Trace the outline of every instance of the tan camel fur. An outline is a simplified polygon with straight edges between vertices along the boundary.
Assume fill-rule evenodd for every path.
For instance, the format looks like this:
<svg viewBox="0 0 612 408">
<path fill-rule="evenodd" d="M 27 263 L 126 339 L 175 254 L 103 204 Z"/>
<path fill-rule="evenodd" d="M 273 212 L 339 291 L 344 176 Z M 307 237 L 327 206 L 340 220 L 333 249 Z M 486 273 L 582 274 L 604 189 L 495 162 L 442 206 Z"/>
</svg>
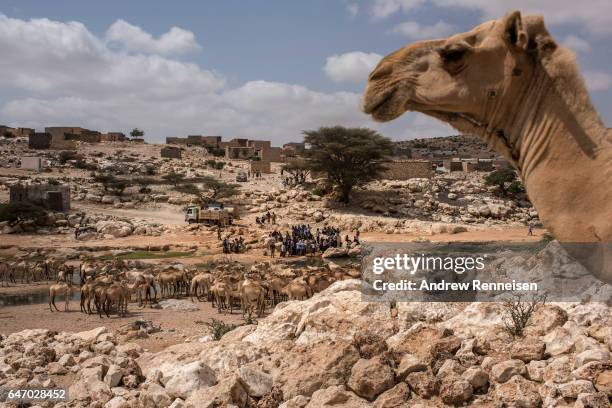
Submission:
<svg viewBox="0 0 612 408">
<path fill-rule="evenodd" d="M 363 110 L 379 121 L 390 121 L 409 111 L 418 111 L 443 121 L 464 133 L 480 136 L 497 152 L 505 157 L 519 172 L 529 196 L 547 229 L 561 242 L 565 249 L 601 280 L 612 281 L 612 138 L 592 105 L 572 52 L 559 46 L 548 32 L 541 16 L 523 16 L 515 11 L 498 20 L 488 21 L 467 32 L 441 39 L 416 42 L 398 50 L 383 58 L 371 74 L 363 100 Z"/>
</svg>

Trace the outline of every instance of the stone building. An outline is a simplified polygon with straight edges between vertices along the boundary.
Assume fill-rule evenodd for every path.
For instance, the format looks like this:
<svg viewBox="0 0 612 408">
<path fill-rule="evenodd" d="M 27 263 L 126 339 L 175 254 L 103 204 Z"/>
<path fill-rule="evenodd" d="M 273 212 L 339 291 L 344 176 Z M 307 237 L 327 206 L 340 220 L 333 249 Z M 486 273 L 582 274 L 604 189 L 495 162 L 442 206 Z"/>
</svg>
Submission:
<svg viewBox="0 0 612 408">
<path fill-rule="evenodd" d="M 407 180 L 413 178 L 427 178 L 429 179 L 433 177 L 432 163 L 428 160 L 403 160 L 399 161 L 384 162 L 383 164 L 387 168 L 380 174 L 379 179 L 396 180 Z"/>
<path fill-rule="evenodd" d="M 31 128 L 22 128 L 24 127 L 13 128 L 8 126 L 0 125 L 0 136 L 11 137 L 28 137 L 36 132 Z"/>
<path fill-rule="evenodd" d="M 225 158 L 230 159 L 248 159 L 252 157 L 256 156 L 256 150 L 254 147 L 238 146 L 225 146 Z"/>
<path fill-rule="evenodd" d="M 461 160 L 457 158 L 453 159 L 443 160 L 443 167 L 449 171 L 450 172 L 463 171 L 463 166 Z"/>
<path fill-rule="evenodd" d="M 180 148 L 175 146 L 165 146 L 167 147 L 163 147 L 160 151 L 160 156 L 163 158 L 175 158 L 180 159 L 182 155 L 182 152 Z"/>
<path fill-rule="evenodd" d="M 282 146 L 282 152 L 284 156 L 289 157 L 293 157 L 302 155 L 305 151 L 305 143 L 301 142 L 289 142 L 291 143 L 287 143 Z"/>
<path fill-rule="evenodd" d="M 282 162 L 282 149 L 279 147 L 272 147 L 268 146 L 260 149 L 257 153 L 259 157 L 260 157 L 262 161 L 277 162 Z"/>
<path fill-rule="evenodd" d="M 271 164 L 269 161 L 257 160 L 251 160 L 250 163 L 250 170 L 252 174 L 258 171 L 265 174 L 269 174 L 272 173 L 271 168 Z"/>
<path fill-rule="evenodd" d="M 29 136 L 28 143 L 28 147 L 31 149 L 50 149 L 51 145 L 52 136 L 48 133 L 34 133 Z"/>
<path fill-rule="evenodd" d="M 37 184 L 27 185 L 17 184 L 10 187 L 10 203 L 29 202 L 41 206 L 50 210 L 64 212 L 70 210 L 70 187 L 66 185 L 42 184 Z"/>
</svg>

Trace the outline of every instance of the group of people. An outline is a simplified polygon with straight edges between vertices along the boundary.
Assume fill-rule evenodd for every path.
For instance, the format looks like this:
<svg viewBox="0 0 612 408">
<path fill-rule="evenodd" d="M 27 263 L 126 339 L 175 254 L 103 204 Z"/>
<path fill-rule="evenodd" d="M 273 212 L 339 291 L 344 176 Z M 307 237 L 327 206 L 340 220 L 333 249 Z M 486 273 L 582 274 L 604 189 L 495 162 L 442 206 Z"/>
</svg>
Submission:
<svg viewBox="0 0 612 408">
<path fill-rule="evenodd" d="M 236 253 L 241 253 L 246 250 L 246 246 L 244 242 L 244 238 L 242 236 L 232 239 L 227 238 L 226 236 L 223 240 L 223 254 Z"/>
<path fill-rule="evenodd" d="M 251 170 L 248 170 L 248 178 L 254 177 L 255 178 L 261 178 L 261 171 L 255 171 L 251 172 Z"/>
<path fill-rule="evenodd" d="M 276 224 L 277 217 L 274 211 L 272 213 L 268 211 L 267 213 L 266 213 L 260 217 L 256 217 L 255 222 L 256 220 L 256 224 L 261 225 L 268 223 L 269 224 Z"/>
<path fill-rule="evenodd" d="M 331 226 L 326 226 L 321 229 L 319 227 L 313 232 L 309 224 L 300 224 L 291 227 L 291 232 L 287 231 L 284 234 L 276 229 L 270 233 L 267 245 L 271 257 L 274 257 L 277 251 L 281 257 L 296 256 L 314 255 L 318 252 L 322 253 L 331 247 L 341 247 L 343 244 L 339 228 Z M 352 241 L 346 235 L 346 243 L 349 247 L 352 242 L 359 242 L 358 240 L 359 232 L 357 231 L 354 240 Z"/>
<path fill-rule="evenodd" d="M 288 188 L 286 187 L 291 187 L 299 185 L 305 183 L 305 175 L 303 174 L 297 174 L 289 177 L 283 177 L 282 180 L 283 187 Z"/>
</svg>

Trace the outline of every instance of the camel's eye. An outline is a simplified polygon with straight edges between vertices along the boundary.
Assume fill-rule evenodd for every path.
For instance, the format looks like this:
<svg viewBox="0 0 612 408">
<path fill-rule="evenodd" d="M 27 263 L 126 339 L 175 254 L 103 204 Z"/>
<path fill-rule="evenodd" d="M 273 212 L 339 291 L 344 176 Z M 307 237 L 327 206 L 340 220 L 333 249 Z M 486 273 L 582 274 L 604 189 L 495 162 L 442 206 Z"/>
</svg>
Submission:
<svg viewBox="0 0 612 408">
<path fill-rule="evenodd" d="M 463 65 L 466 54 L 468 53 L 470 48 L 464 44 L 454 44 L 442 48 L 439 50 L 439 54 L 446 68 L 452 71 L 455 71 L 461 68 Z"/>
</svg>

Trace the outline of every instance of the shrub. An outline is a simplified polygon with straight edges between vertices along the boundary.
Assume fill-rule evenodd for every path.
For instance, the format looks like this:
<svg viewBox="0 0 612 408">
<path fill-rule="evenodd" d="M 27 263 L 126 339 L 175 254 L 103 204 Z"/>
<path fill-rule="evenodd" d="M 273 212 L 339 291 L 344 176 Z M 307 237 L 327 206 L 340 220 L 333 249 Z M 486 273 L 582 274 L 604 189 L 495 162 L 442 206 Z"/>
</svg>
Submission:
<svg viewBox="0 0 612 408">
<path fill-rule="evenodd" d="M 539 307 L 545 303 L 546 299 L 546 295 L 536 296 L 530 301 L 523 300 L 523 294 L 516 294 L 514 297 L 503 302 L 503 310 L 504 316 L 502 317 L 505 330 L 514 337 L 519 337 L 523 335 L 523 331 L 529 324 L 532 315 Z"/>
<path fill-rule="evenodd" d="M 238 327 L 238 326 L 231 324 L 227 324 L 223 321 L 212 318 L 210 322 L 206 322 L 205 325 L 209 327 L 212 331 L 213 337 L 216 340 L 220 340 L 225 334 L 234 329 Z"/>
<path fill-rule="evenodd" d="M 0 204 L 0 222 L 5 221 L 11 222 L 15 221 L 19 218 L 24 219 L 34 219 L 42 217 L 46 214 L 46 210 L 39 206 L 31 203 L 25 202 L 18 203 L 8 203 Z"/>
</svg>

